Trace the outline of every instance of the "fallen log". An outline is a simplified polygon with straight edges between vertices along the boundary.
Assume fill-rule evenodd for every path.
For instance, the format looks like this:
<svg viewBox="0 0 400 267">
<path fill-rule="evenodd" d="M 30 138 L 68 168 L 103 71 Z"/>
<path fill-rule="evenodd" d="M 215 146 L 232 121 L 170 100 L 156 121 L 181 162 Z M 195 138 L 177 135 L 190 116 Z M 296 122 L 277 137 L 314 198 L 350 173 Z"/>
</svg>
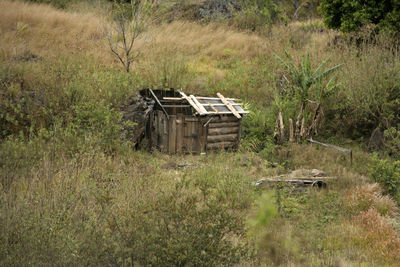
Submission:
<svg viewBox="0 0 400 267">
<path fill-rule="evenodd" d="M 336 177 L 302 177 L 286 178 L 283 176 L 276 176 L 278 177 L 264 178 L 254 183 L 255 186 L 261 186 L 267 184 L 273 184 L 284 183 L 293 185 L 297 187 L 302 187 L 309 186 L 317 188 L 326 188 L 327 186 L 327 181 L 329 180 L 336 179 Z"/>
</svg>

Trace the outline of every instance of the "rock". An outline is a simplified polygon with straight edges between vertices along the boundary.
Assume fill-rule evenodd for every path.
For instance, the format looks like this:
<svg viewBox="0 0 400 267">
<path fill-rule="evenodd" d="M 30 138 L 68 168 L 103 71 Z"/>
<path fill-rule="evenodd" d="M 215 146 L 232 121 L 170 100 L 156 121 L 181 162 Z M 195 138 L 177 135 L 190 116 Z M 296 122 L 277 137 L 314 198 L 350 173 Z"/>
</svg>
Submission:
<svg viewBox="0 0 400 267">
<path fill-rule="evenodd" d="M 371 151 L 380 151 L 384 149 L 384 135 L 380 128 L 378 126 L 372 133 L 369 141 L 368 148 Z"/>
<path fill-rule="evenodd" d="M 307 170 L 309 169 L 297 169 L 299 170 L 295 170 L 288 174 L 288 177 L 294 178 L 301 177 L 326 177 L 327 175 L 325 172 L 317 169 Z"/>
<path fill-rule="evenodd" d="M 312 177 L 325 177 L 328 175 L 325 172 L 317 169 L 312 169 L 310 174 L 311 174 Z"/>
<path fill-rule="evenodd" d="M 229 18 L 233 17 L 234 12 L 239 10 L 240 8 L 240 2 L 237 0 L 206 0 L 198 10 L 198 17 L 203 19 L 206 18 Z"/>
</svg>

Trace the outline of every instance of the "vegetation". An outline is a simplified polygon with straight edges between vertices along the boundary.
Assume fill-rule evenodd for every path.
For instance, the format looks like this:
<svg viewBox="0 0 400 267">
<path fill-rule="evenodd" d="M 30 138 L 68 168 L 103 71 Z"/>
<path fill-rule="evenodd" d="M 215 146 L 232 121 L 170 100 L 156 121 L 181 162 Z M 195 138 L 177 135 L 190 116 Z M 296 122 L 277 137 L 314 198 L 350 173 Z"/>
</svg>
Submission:
<svg viewBox="0 0 400 267">
<path fill-rule="evenodd" d="M 108 1 L 58 1 L 45 2 L 52 5 L 18 1 L 0 0 L 0 265 L 84 265 L 247 266 L 370 266 L 397 266 L 400 260 L 399 193 L 400 58 L 398 47 L 384 30 L 376 33 L 374 43 L 363 37 L 356 42 L 341 37 L 341 32 L 326 28 L 315 14 L 318 1 L 245 1 L 246 7 L 235 9 L 231 15 L 208 19 L 189 17 L 188 12 L 200 8 L 186 1 L 161 1 L 153 6 L 145 35 L 136 36 L 131 51 L 142 51 L 126 72 L 121 67 L 121 62 L 111 51 L 104 27 L 113 4 Z M 123 137 L 122 130 L 128 126 L 122 119 L 121 109 L 128 98 L 144 87 L 182 87 L 193 94 L 221 94 L 242 99 L 251 112 L 243 121 L 242 144 L 239 151 L 210 152 L 206 155 L 173 155 L 133 150 L 133 144 Z M 298 142 L 284 142 L 277 145 L 273 138 L 278 112 L 282 114 L 285 128 L 289 129 L 289 119 L 296 119 L 303 104 L 302 118 L 307 126 L 318 120 L 318 127 L 310 127 L 313 138 L 353 149 L 353 163 L 339 151 Z M 282 185 L 264 188 L 254 186 L 255 181 L 295 170 L 314 168 L 324 171 L 333 178 L 326 190 L 300 189 Z M 378 127 L 384 132 L 385 149 L 372 154 L 366 150 L 371 132 Z M 114 44 L 123 44 L 118 36 Z M 368 34 L 361 30 L 356 36 Z"/>
<path fill-rule="evenodd" d="M 129 72 L 131 65 L 140 54 L 140 51 L 133 51 L 134 44 L 145 32 L 149 25 L 149 18 L 151 10 L 151 5 L 145 1 L 131 1 L 130 4 L 126 5 L 116 2 L 114 4 L 114 9 L 111 15 L 111 22 L 105 25 L 108 43 L 111 50 L 121 63 L 126 71 Z"/>
<path fill-rule="evenodd" d="M 375 25 L 380 29 L 385 29 L 393 32 L 398 33 L 400 28 L 400 2 L 396 0 L 378 1 L 354 1 L 350 2 L 346 1 L 328 0 L 323 0 L 321 3 L 320 9 L 324 17 L 324 21 L 329 28 L 339 29 L 344 32 L 349 32 L 358 30 L 362 27 L 370 24 Z"/>
</svg>

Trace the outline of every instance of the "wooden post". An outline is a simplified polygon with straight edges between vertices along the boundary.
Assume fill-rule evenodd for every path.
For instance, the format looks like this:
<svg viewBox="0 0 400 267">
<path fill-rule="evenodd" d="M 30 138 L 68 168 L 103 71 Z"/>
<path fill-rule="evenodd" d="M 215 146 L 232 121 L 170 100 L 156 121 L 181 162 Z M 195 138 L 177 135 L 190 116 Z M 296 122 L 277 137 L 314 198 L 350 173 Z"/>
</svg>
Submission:
<svg viewBox="0 0 400 267">
<path fill-rule="evenodd" d="M 303 140 L 305 137 L 306 130 L 305 127 L 305 119 L 303 116 L 301 123 L 300 136 Z"/>
<path fill-rule="evenodd" d="M 294 132 L 293 121 L 290 117 L 289 122 L 289 142 L 294 142 Z"/>
<path fill-rule="evenodd" d="M 279 111 L 278 116 L 278 120 L 280 132 L 280 141 L 283 142 L 284 142 L 285 136 L 284 126 L 283 121 L 283 117 L 281 111 Z"/>
<path fill-rule="evenodd" d="M 303 117 L 303 112 L 305 107 L 305 103 L 303 101 L 300 108 L 300 109 L 295 126 L 296 127 L 295 130 L 295 138 L 300 138 L 301 134 L 301 124 Z"/>
</svg>

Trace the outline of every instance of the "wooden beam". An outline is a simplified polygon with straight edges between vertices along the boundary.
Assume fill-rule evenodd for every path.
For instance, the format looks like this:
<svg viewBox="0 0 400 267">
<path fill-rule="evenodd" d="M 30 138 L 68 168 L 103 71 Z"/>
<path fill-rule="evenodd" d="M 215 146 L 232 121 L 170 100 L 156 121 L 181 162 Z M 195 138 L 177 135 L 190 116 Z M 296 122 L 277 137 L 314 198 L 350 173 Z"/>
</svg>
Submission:
<svg viewBox="0 0 400 267">
<path fill-rule="evenodd" d="M 197 99 L 206 100 L 221 100 L 217 97 L 210 97 L 196 96 Z M 183 97 L 163 97 L 163 99 L 168 100 L 181 100 L 186 98 Z M 229 98 L 225 98 L 226 100 L 231 101 L 236 101 L 241 99 Z"/>
<path fill-rule="evenodd" d="M 221 115 L 232 114 L 232 112 L 231 111 L 217 112 L 208 111 L 208 114 L 206 115 Z M 237 111 L 239 115 L 240 114 L 247 114 L 250 112 L 246 111 Z"/>
<path fill-rule="evenodd" d="M 215 100 L 219 100 L 219 98 L 217 97 L 208 97 L 198 96 L 195 98 L 200 99 L 204 99 Z M 227 100 L 233 101 L 238 100 L 240 99 L 230 98 L 224 98 Z"/>
<path fill-rule="evenodd" d="M 239 122 L 213 122 L 209 123 L 209 128 L 219 128 L 232 127 L 236 127 L 240 125 Z"/>
<path fill-rule="evenodd" d="M 215 108 L 213 104 L 209 104 L 209 105 L 211 108 L 215 113 L 219 113 L 217 109 Z"/>
<path fill-rule="evenodd" d="M 225 106 L 225 104 L 221 103 L 217 103 L 213 104 L 209 103 L 200 103 L 204 106 Z M 231 103 L 232 106 L 240 106 L 244 104 L 241 103 Z"/>
<path fill-rule="evenodd" d="M 236 142 L 238 137 L 238 135 L 236 134 L 223 134 L 219 135 L 208 135 L 207 137 L 207 141 L 208 143 L 225 142 Z"/>
<path fill-rule="evenodd" d="M 215 116 L 215 121 L 214 119 L 212 123 L 230 122 L 233 122 L 240 123 L 240 119 L 236 118 L 232 113 L 228 113 L 230 114 L 228 115 Z"/>
<path fill-rule="evenodd" d="M 191 107 L 191 105 L 162 105 L 166 108 L 182 108 Z"/>
<path fill-rule="evenodd" d="M 154 93 L 152 89 L 149 89 L 150 92 L 155 100 L 160 106 L 162 110 L 165 114 L 168 120 L 169 120 L 169 116 L 168 114 L 161 103 L 160 102 L 156 95 Z"/>
<path fill-rule="evenodd" d="M 221 100 L 228 108 L 236 118 L 240 119 L 241 117 L 237 110 L 233 107 L 231 103 L 226 100 L 228 99 L 225 99 L 223 95 L 219 93 L 217 93 L 217 95 Z"/>
<path fill-rule="evenodd" d="M 190 97 L 197 106 L 201 110 L 203 114 L 207 114 L 208 113 L 207 111 L 203 106 L 196 98 L 194 95 L 190 95 Z"/>
<path fill-rule="evenodd" d="M 163 97 L 163 100 L 185 100 L 185 98 L 183 97 Z"/>
<path fill-rule="evenodd" d="M 197 106 L 192 100 L 191 98 L 187 96 L 184 92 L 180 91 L 179 92 L 185 100 L 186 99 L 189 103 L 190 104 L 191 104 L 194 109 L 201 115 L 203 114 L 202 110 L 198 107 Z"/>
<path fill-rule="evenodd" d="M 217 128 L 209 128 L 208 133 L 210 136 L 213 135 L 222 135 L 229 134 L 238 133 L 239 127 L 237 126 L 235 127 Z"/>
<path fill-rule="evenodd" d="M 235 147 L 236 143 L 237 142 L 218 142 L 216 143 L 208 143 L 207 145 L 207 149 L 218 149 L 231 148 Z"/>
</svg>

